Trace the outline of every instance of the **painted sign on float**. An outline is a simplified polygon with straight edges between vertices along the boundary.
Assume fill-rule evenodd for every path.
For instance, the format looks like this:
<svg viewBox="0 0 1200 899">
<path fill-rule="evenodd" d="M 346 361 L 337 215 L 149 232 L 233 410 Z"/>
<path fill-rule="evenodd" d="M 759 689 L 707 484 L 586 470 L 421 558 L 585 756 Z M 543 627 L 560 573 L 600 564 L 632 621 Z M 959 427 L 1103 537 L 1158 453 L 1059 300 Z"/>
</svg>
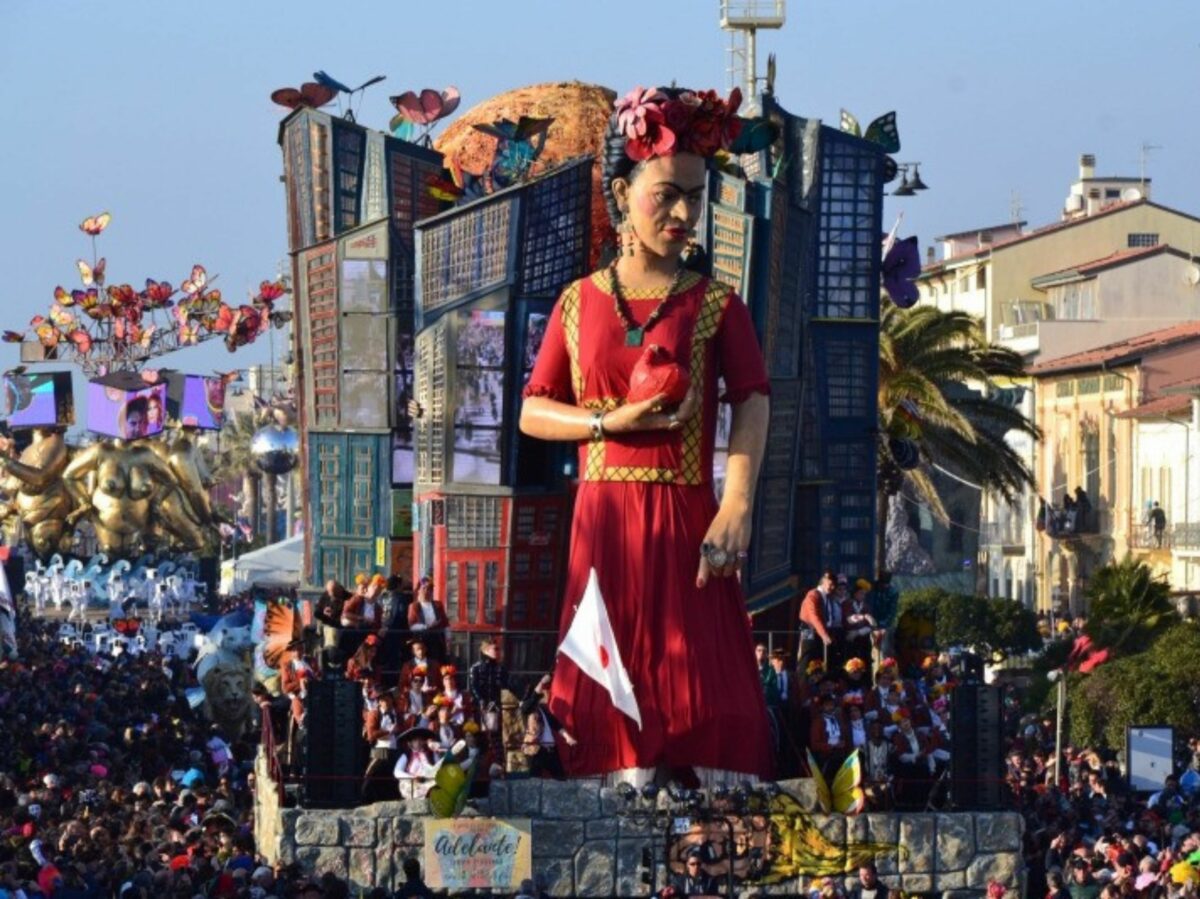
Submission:
<svg viewBox="0 0 1200 899">
<path fill-rule="evenodd" d="M 506 891 L 515 891 L 523 880 L 531 877 L 531 827 L 529 819 L 511 819 L 470 818 L 466 819 L 427 819 L 424 823 L 425 840 L 424 863 L 427 885 L 434 889 L 461 890 L 479 888 Z"/>
</svg>

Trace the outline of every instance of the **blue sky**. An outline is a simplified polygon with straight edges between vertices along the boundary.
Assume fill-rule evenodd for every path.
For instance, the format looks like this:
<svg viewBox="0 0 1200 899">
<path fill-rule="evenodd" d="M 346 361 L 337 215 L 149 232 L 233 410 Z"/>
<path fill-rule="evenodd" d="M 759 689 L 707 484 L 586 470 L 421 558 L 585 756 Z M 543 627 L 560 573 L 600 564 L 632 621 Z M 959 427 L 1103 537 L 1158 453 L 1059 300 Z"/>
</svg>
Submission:
<svg viewBox="0 0 1200 899">
<path fill-rule="evenodd" d="M 6 0 L 0 7 L 0 76 L 8 88 L 9 108 L 0 136 L 0 261 L 5 278 L 0 327 L 21 327 L 50 302 L 55 283 L 74 284 L 74 259 L 90 250 L 76 225 L 86 215 L 110 209 L 115 221 L 101 243 L 112 281 L 164 277 L 177 285 L 196 260 L 221 275 L 219 285 L 234 297 L 276 272 L 286 253 L 280 154 L 274 140 L 282 111 L 267 99 L 273 88 L 307 81 L 318 68 L 354 84 L 378 73 L 389 77 L 366 96 L 358 120 L 382 128 L 392 112 L 386 97 L 412 87 L 458 85 L 467 107 L 505 89 L 543 81 L 579 79 L 626 90 L 637 82 L 726 87 L 726 38 L 717 27 L 717 0 L 548 0 L 389 2 L 171 2 Z M 904 160 L 919 160 L 930 191 L 915 198 L 889 200 L 888 222 L 903 208 L 907 232 L 923 237 L 1009 220 L 1012 191 L 1019 192 L 1024 216 L 1037 225 L 1056 218 L 1083 151 L 1097 154 L 1100 173 L 1136 174 L 1141 143 L 1162 145 L 1149 159 L 1156 200 L 1200 214 L 1200 171 L 1195 164 L 1200 122 L 1191 105 L 1200 68 L 1200 3 L 1190 0 L 970 3 L 791 0 L 785 30 L 763 35 L 759 51 L 779 54 L 777 94 L 790 110 L 834 123 L 843 105 L 865 122 L 889 108 L 898 110 Z M 267 361 L 267 342 L 232 356 L 216 344 L 173 357 L 169 365 L 201 371 Z M 14 364 L 16 350 L 2 345 L 0 368 Z"/>
</svg>

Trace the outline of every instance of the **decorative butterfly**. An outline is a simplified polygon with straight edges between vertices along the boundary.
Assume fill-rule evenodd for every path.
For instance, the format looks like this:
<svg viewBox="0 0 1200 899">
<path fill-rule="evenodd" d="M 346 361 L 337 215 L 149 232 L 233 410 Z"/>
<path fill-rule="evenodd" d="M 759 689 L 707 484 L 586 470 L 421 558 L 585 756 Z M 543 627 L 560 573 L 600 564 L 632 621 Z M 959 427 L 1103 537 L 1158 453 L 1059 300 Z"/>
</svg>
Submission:
<svg viewBox="0 0 1200 899">
<path fill-rule="evenodd" d="M 55 305 L 50 308 L 49 315 L 50 320 L 56 325 L 62 327 L 67 327 L 72 326 L 77 322 L 74 313 L 61 306 Z"/>
<path fill-rule="evenodd" d="M 896 121 L 896 113 L 892 111 L 885 113 L 871 122 L 864 133 L 858 120 L 853 114 L 842 108 L 840 119 L 841 130 L 863 138 L 880 146 L 885 152 L 890 154 L 899 152 L 901 144 Z"/>
<path fill-rule="evenodd" d="M 304 82 L 298 90 L 290 87 L 278 89 L 271 93 L 270 97 L 273 102 L 290 109 L 307 108 L 318 108 L 327 104 L 333 100 L 338 91 L 331 87 L 314 82 Z"/>
<path fill-rule="evenodd" d="M 284 603 L 267 603 L 263 626 L 262 656 L 267 665 L 274 669 L 281 669 L 288 656 L 295 655 L 295 650 L 300 639 L 300 618 L 292 605 Z"/>
<path fill-rule="evenodd" d="M 97 288 L 93 287 L 86 290 L 72 290 L 69 303 L 60 299 L 60 303 L 65 306 L 79 304 L 85 311 L 96 306 L 99 301 L 99 293 Z"/>
<path fill-rule="evenodd" d="M 831 787 L 826 781 L 819 766 L 810 750 L 806 750 L 809 767 L 816 786 L 818 803 L 824 814 L 837 813 L 847 815 L 856 815 L 862 811 L 865 804 L 865 795 L 861 787 L 862 773 L 859 752 L 856 748 L 843 762 L 836 773 Z"/>
<path fill-rule="evenodd" d="M 537 118 L 522 116 L 516 123 L 506 119 L 489 124 L 475 124 L 473 128 L 498 139 L 490 170 L 493 185 L 498 188 L 507 187 L 526 177 L 543 150 L 553 118 Z"/>
<path fill-rule="evenodd" d="M 214 372 L 214 375 L 228 385 L 240 380 L 242 374 L 240 370 L 232 370 L 227 372 Z"/>
<path fill-rule="evenodd" d="M 12 343 L 20 343 L 25 341 L 25 333 L 9 330 L 5 330 L 1 338 L 3 342 Z"/>
<path fill-rule="evenodd" d="M 920 275 L 921 269 L 919 241 L 916 235 L 893 242 L 882 262 L 882 274 L 884 287 L 893 303 L 900 308 L 908 308 L 914 305 L 919 297 L 919 291 L 914 280 Z"/>
<path fill-rule="evenodd" d="M 200 323 L 184 321 L 180 324 L 178 329 L 179 341 L 180 346 L 196 345 L 199 341 L 200 327 Z"/>
<path fill-rule="evenodd" d="M 69 333 L 69 338 L 79 354 L 84 355 L 89 354 L 92 348 L 92 337 L 87 331 L 81 328 L 76 328 Z"/>
<path fill-rule="evenodd" d="M 145 290 L 140 294 L 151 308 L 167 308 L 170 304 L 170 298 L 176 291 L 169 282 L 160 282 L 147 278 Z"/>
<path fill-rule="evenodd" d="M 206 270 L 202 265 L 197 264 L 193 266 L 190 277 L 184 281 L 181 288 L 186 295 L 191 299 L 197 299 L 203 296 L 208 280 Z"/>
<path fill-rule="evenodd" d="M 397 117 L 416 125 L 429 125 L 449 115 L 457 109 L 461 101 L 461 95 L 456 87 L 450 86 L 440 92 L 427 88 L 419 92 L 408 91 L 400 95 L 389 97 L 390 101 L 399 113 Z"/>
<path fill-rule="evenodd" d="M 269 307 L 273 302 L 285 295 L 288 291 L 285 283 L 281 280 L 275 281 L 265 281 L 261 282 L 259 291 L 252 301 L 257 305 L 265 305 Z"/>
<path fill-rule="evenodd" d="M 75 300 L 73 294 L 67 291 L 60 285 L 55 287 L 54 296 L 56 301 L 63 306 L 70 306 L 74 304 Z"/>
<path fill-rule="evenodd" d="M 80 275 L 82 283 L 87 287 L 96 286 L 103 286 L 105 277 L 106 259 L 102 257 L 94 266 L 89 265 L 85 260 L 81 259 L 77 260 L 77 265 Z"/>
<path fill-rule="evenodd" d="M 47 348 L 52 348 L 56 347 L 62 337 L 61 333 L 55 325 L 39 315 L 34 317 L 31 321 L 31 325 L 40 342 Z"/>
<path fill-rule="evenodd" d="M 93 237 L 99 235 L 108 225 L 111 221 L 112 215 L 107 211 L 94 216 L 86 218 L 79 226 L 80 229 Z"/>
<path fill-rule="evenodd" d="M 107 289 L 107 294 L 111 303 L 113 304 L 114 309 L 118 309 L 122 307 L 132 306 L 136 301 L 138 296 L 130 284 L 122 284 L 120 285 L 110 285 Z"/>
</svg>

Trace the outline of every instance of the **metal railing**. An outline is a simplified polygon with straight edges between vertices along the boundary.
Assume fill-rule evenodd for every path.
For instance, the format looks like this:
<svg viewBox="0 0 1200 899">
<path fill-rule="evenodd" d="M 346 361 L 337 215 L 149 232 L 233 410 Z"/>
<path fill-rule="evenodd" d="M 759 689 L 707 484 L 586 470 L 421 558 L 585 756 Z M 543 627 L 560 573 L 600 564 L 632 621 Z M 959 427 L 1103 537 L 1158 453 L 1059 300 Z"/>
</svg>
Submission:
<svg viewBox="0 0 1200 899">
<path fill-rule="evenodd" d="M 986 545 L 1017 546 L 1024 546 L 1026 539 L 1022 522 L 1010 520 L 1002 522 L 984 522 L 981 527 L 981 539 Z"/>
<path fill-rule="evenodd" d="M 1152 525 L 1138 524 L 1132 527 L 1130 533 L 1130 545 L 1136 549 L 1161 549 L 1200 550 L 1200 522 L 1181 522 L 1167 525 L 1161 533 L 1156 533 Z"/>
</svg>

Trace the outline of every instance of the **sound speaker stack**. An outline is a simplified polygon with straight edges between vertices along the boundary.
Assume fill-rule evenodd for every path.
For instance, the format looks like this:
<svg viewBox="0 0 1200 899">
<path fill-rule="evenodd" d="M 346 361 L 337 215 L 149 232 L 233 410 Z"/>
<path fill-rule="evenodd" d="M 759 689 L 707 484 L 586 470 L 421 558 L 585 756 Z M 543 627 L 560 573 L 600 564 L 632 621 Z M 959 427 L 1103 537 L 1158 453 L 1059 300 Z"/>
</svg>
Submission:
<svg viewBox="0 0 1200 899">
<path fill-rule="evenodd" d="M 362 735 L 362 692 L 354 681 L 326 678 L 309 684 L 306 703 L 304 757 L 303 806 L 311 808 L 349 808 L 358 805 L 362 787 L 364 743 Z"/>
<path fill-rule="evenodd" d="M 954 807 L 959 810 L 993 810 L 1002 808 L 1006 788 L 1004 780 L 1004 758 L 1002 742 L 1003 722 L 1003 702 L 1000 688 L 976 682 L 960 683 L 952 692 L 951 715 L 951 795 Z"/>
</svg>

